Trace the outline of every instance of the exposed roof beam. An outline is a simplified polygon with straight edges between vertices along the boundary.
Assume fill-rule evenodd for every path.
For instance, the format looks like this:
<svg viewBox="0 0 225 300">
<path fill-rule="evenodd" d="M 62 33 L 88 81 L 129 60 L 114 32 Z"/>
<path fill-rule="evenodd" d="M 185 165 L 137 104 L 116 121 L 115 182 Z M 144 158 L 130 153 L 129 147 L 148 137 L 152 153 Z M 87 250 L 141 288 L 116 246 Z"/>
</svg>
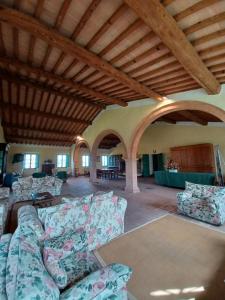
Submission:
<svg viewBox="0 0 225 300">
<path fill-rule="evenodd" d="M 15 143 L 20 142 L 25 143 L 29 142 L 30 145 L 30 143 L 39 144 L 49 144 L 47 145 L 53 144 L 57 145 L 60 144 L 70 146 L 74 143 L 71 141 L 66 141 L 52 139 L 44 138 L 37 138 L 22 136 L 17 137 L 19 136 L 12 135 L 10 134 L 11 135 L 6 135 L 6 139 L 8 142 Z"/>
<path fill-rule="evenodd" d="M 74 123 L 83 124 L 88 126 L 92 124 L 92 122 L 87 121 L 75 118 L 63 116 L 60 116 L 55 114 L 44 112 L 21 106 L 16 104 L 12 104 L 6 103 L 1 100 L 0 101 L 0 113 L 2 114 L 4 110 L 15 110 L 18 112 L 26 113 L 30 115 L 38 116 L 49 119 L 61 121 Z"/>
<path fill-rule="evenodd" d="M 57 90 L 50 87 L 45 86 L 35 81 L 36 82 L 31 81 L 28 79 L 26 79 L 26 80 L 20 77 L 7 74 L 3 72 L 2 73 L 0 68 L 0 78 L 1 78 L 13 83 L 22 85 L 35 89 L 39 90 L 43 92 L 50 93 L 53 95 L 58 96 L 65 98 L 66 98 L 74 103 L 75 102 L 81 102 L 89 106 L 91 106 L 95 108 L 99 108 L 103 109 L 105 107 L 104 105 L 90 102 L 87 100 L 83 98 L 77 96 L 73 96 L 73 95 L 67 92 L 61 92 Z"/>
<path fill-rule="evenodd" d="M 55 82 L 57 84 L 63 85 L 72 89 L 73 89 L 84 92 L 98 99 L 99 99 L 103 100 L 109 104 L 117 104 L 123 106 L 127 106 L 127 103 L 119 99 L 113 98 L 109 96 L 96 91 L 80 83 L 76 82 L 73 81 L 69 79 L 65 79 L 60 76 L 54 74 L 46 71 L 41 68 L 36 67 L 32 67 L 27 64 L 20 61 L 16 59 L 14 59 L 7 57 L 0 57 L 0 63 L 4 65 L 4 67 L 10 70 L 10 65 L 15 67 L 16 68 L 20 68 L 41 77 L 44 77 Z M 87 99 L 86 101 L 88 103 L 89 103 Z M 80 98 L 79 96 L 78 99 Z"/>
<path fill-rule="evenodd" d="M 89 94 L 96 98 L 102 99 L 103 100 L 109 104 L 117 104 L 123 106 L 127 106 L 127 103 L 119 99 L 113 98 L 102 93 L 96 91 L 80 83 L 75 82 L 69 79 L 65 79 L 60 76 L 54 74 L 50 72 L 48 72 L 41 68 L 37 67 L 30 66 L 27 64 L 20 61 L 19 60 L 6 57 L 0 57 L 0 61 L 4 66 L 6 68 L 10 71 L 10 65 L 16 67 L 16 68 L 20 68 L 29 72 L 48 79 L 53 81 L 57 84 L 63 85 L 72 89 L 75 89 Z M 86 102 L 88 103 L 88 99 Z"/>
<path fill-rule="evenodd" d="M 213 75 L 207 68 L 199 56 L 194 48 L 188 40 L 184 33 L 178 26 L 176 22 L 173 17 L 172 17 L 158 0 L 153 0 L 149 1 L 143 0 L 124 0 L 136 13 L 160 38 L 165 45 L 170 49 L 173 54 L 191 76 L 210 94 L 215 94 L 219 93 L 221 87 L 219 83 Z"/>
<path fill-rule="evenodd" d="M 192 112 L 188 111 L 178 111 L 180 112 L 175 112 L 178 114 L 193 122 L 197 123 L 201 125 L 207 125 L 208 123 L 208 122 L 202 119 L 196 115 Z"/>
<path fill-rule="evenodd" d="M 75 135 L 57 131 L 55 130 L 50 130 L 33 128 L 20 125 L 15 125 L 2 121 L 1 125 L 6 129 L 10 129 L 15 130 L 15 131 L 20 130 L 37 133 L 44 134 L 52 134 L 60 136 L 65 139 L 69 140 L 73 140 L 75 137 Z"/>
<path fill-rule="evenodd" d="M 63 52 L 76 58 L 104 73 L 108 76 L 112 77 L 140 94 L 154 99 L 160 101 L 164 98 L 144 85 L 135 80 L 130 77 L 125 73 L 114 67 L 105 60 L 99 57 L 95 54 L 85 49 L 68 38 L 64 36 L 55 30 L 44 24 L 32 17 L 28 15 L 13 9 L 0 5 L 0 20 L 8 23 L 16 27 L 31 33 L 32 35 L 45 41 L 52 46 L 54 46 L 62 50 Z"/>
</svg>

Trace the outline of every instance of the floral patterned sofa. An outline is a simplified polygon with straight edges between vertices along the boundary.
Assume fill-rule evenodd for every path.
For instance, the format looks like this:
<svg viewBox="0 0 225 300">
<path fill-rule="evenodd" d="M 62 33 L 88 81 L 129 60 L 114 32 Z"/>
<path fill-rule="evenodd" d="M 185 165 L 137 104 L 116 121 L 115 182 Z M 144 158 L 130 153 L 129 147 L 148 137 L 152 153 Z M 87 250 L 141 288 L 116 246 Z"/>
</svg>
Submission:
<svg viewBox="0 0 225 300">
<path fill-rule="evenodd" d="M 178 212 L 196 219 L 212 224 L 217 225 L 222 225 L 225 221 L 225 188 L 220 187 L 216 186 L 212 186 L 197 184 L 186 182 L 185 189 L 184 191 L 177 194 L 177 204 Z"/>
<path fill-rule="evenodd" d="M 7 217 L 9 202 L 8 204 L 9 199 L 10 189 L 6 187 L 2 187 L 1 189 L 0 187 L 0 237 L 3 233 L 5 228 L 5 225 Z"/>
<path fill-rule="evenodd" d="M 41 178 L 34 178 L 31 176 L 27 177 L 23 177 L 17 179 L 19 180 L 15 182 L 12 185 L 13 195 L 16 201 L 19 201 L 32 199 L 32 193 L 50 192 L 53 196 L 60 195 L 63 182 L 63 181 L 58 178 L 52 176 L 48 176 Z"/>
<path fill-rule="evenodd" d="M 126 284 L 132 273 L 130 267 L 120 264 L 112 264 L 102 268 L 91 250 L 96 250 L 96 245 L 100 246 L 116 236 L 119 230 L 123 230 L 123 218 L 126 207 L 126 200 L 108 194 L 107 196 L 85 197 L 81 199 L 64 199 L 65 203 L 52 207 L 40 209 L 38 213 L 33 206 L 23 206 L 18 212 L 18 227 L 13 235 L 2 235 L 0 242 L 0 299 L 18 300 L 39 299 L 53 300 L 57 299 L 86 300 L 92 299 L 101 300 L 113 299 L 122 300 L 127 299 Z M 93 215 L 94 211 L 98 206 L 103 213 L 103 206 L 112 212 L 106 215 L 111 218 L 105 225 L 103 230 L 104 215 L 102 221 L 100 214 Z M 66 228 L 62 224 L 54 223 L 60 214 Z M 68 214 L 70 210 L 77 211 L 75 215 Z M 73 216 L 72 220 L 67 220 Z M 79 217 L 84 221 L 79 221 Z M 73 222 L 74 218 L 78 222 Z"/>
</svg>

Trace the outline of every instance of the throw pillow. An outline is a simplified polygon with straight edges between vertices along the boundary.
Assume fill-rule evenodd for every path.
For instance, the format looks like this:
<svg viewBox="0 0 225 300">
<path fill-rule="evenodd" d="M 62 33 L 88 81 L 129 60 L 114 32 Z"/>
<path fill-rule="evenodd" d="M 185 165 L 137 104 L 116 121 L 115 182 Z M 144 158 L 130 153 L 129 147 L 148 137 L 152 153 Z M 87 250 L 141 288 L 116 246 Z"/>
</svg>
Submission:
<svg viewBox="0 0 225 300">
<path fill-rule="evenodd" d="M 76 252 L 83 251 L 87 248 L 87 240 L 86 233 L 82 230 L 75 231 L 77 232 L 70 231 L 59 237 L 47 240 L 44 243 L 43 254 L 43 258 L 45 266 L 59 288 L 62 289 L 66 287 L 68 283 L 67 277 L 67 273 L 64 267 L 60 262 L 72 254 Z M 71 262 L 74 264 L 76 261 Z"/>
<path fill-rule="evenodd" d="M 99 201 L 103 201 L 112 199 L 113 193 L 113 191 L 108 192 L 104 192 L 100 191 L 98 192 L 93 196 L 92 201 L 92 202 Z"/>
<path fill-rule="evenodd" d="M 80 197 L 63 197 L 62 200 L 63 203 L 71 203 L 75 204 L 86 203 L 90 203 L 92 199 L 93 195 L 94 194 L 89 194 L 91 195 L 87 195 Z"/>
<path fill-rule="evenodd" d="M 54 207 L 49 214 L 49 210 L 44 216 L 45 218 L 41 220 L 45 230 L 45 239 L 48 239 L 60 236 L 71 230 L 75 231 L 80 228 L 84 227 L 87 221 L 89 212 L 89 205 L 84 203 L 85 204 L 76 205 L 69 203 L 64 203 Z M 38 213 L 40 216 L 39 212 Z"/>
</svg>

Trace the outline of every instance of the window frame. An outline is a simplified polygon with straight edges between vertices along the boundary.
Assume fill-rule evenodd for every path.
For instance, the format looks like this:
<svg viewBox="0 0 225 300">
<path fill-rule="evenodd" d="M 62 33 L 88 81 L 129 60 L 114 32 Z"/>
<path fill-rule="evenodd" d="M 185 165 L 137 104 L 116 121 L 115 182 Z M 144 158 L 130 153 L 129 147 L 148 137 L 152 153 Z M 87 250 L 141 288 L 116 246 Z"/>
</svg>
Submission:
<svg viewBox="0 0 225 300">
<path fill-rule="evenodd" d="M 27 170 L 31 169 L 35 169 L 37 168 L 38 154 L 36 153 L 24 153 L 24 157 L 23 168 Z M 30 156 L 29 163 L 29 167 L 26 167 L 26 156 L 30 155 L 28 156 Z M 34 166 L 32 168 L 32 156 L 35 156 Z"/>
<path fill-rule="evenodd" d="M 102 155 L 101 157 L 101 161 L 102 167 L 108 167 L 108 156 L 106 155 Z M 105 160 L 107 161 L 104 161 Z"/>
<path fill-rule="evenodd" d="M 90 167 L 90 159 L 89 155 L 82 155 L 82 166 L 83 168 L 87 168 Z"/>
<path fill-rule="evenodd" d="M 57 154 L 57 159 L 56 164 L 57 168 L 67 168 L 67 163 L 68 157 L 67 159 L 67 154 L 63 153 L 61 154 Z M 62 157 L 60 161 L 61 163 L 61 164 L 59 167 L 58 162 L 59 162 L 58 157 L 61 156 Z M 63 158 L 65 155 L 65 161 Z M 64 165 L 65 162 L 65 167 Z"/>
</svg>

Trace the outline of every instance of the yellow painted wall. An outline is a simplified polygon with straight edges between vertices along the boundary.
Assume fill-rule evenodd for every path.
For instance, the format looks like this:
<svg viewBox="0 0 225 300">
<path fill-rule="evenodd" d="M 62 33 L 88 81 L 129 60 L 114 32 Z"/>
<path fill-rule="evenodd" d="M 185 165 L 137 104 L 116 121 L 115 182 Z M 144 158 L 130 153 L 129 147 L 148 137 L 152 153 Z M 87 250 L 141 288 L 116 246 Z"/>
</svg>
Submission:
<svg viewBox="0 0 225 300">
<path fill-rule="evenodd" d="M 170 99 L 159 103 L 149 99 L 134 103 L 131 102 L 128 107 L 124 107 L 114 106 L 108 108 L 99 115 L 94 121 L 92 125 L 87 128 L 83 135 L 83 136 L 88 142 L 91 149 L 97 136 L 103 131 L 107 129 L 111 129 L 117 131 L 122 137 L 126 145 L 129 146 L 131 142 L 135 130 L 142 120 L 156 109 L 157 109 L 171 103 L 183 101 L 198 101 L 207 103 L 215 106 L 224 110 L 225 112 L 225 85 L 222 85 L 222 89 L 219 95 L 207 95 L 205 91 L 201 89 L 195 91 L 182 93 L 171 95 L 168 98 Z"/>
<path fill-rule="evenodd" d="M 223 156 L 225 160 L 225 127 L 198 126 L 176 125 L 156 124 L 148 127 L 144 133 L 141 140 L 139 145 L 138 154 L 153 154 L 153 150 L 155 149 L 157 153 L 164 153 L 169 155 L 169 151 L 170 147 L 190 145 L 204 143 L 211 143 L 215 145 L 220 145 L 220 149 Z"/>
<path fill-rule="evenodd" d="M 50 159 L 52 160 L 55 165 L 56 165 L 57 161 L 57 154 L 67 154 L 71 155 L 71 148 L 69 147 L 61 147 L 47 146 L 23 145 L 19 145 L 12 144 L 10 147 L 7 162 L 7 172 L 18 171 L 20 171 L 21 166 L 18 166 L 18 164 L 12 164 L 13 156 L 16 153 L 36 153 L 40 155 L 40 159 L 39 170 L 35 169 L 24 170 L 24 175 L 26 176 L 30 175 L 35 172 L 41 171 L 42 164 L 45 160 Z M 60 170 L 65 170 L 64 168 L 60 168 Z"/>
</svg>

